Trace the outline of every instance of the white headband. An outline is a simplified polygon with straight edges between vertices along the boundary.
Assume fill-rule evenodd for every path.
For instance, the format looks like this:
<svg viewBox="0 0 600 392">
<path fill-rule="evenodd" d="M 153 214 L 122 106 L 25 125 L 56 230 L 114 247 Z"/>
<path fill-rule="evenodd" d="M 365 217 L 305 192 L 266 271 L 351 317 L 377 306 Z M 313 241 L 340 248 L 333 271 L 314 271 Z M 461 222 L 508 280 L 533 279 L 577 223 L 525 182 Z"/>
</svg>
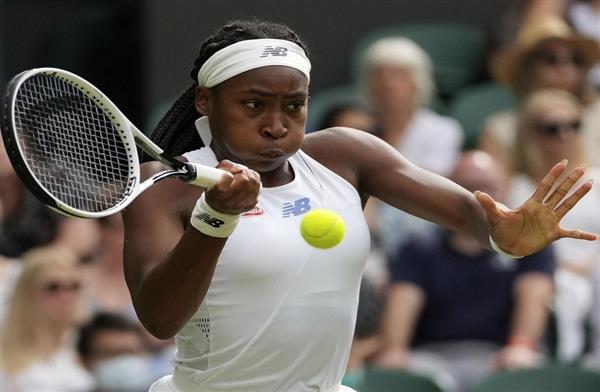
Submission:
<svg viewBox="0 0 600 392">
<path fill-rule="evenodd" d="M 203 64 L 198 73 L 198 85 L 210 88 L 221 83 L 226 80 L 244 72 L 261 67 L 277 65 L 286 66 L 299 70 L 310 80 L 310 73 L 311 65 L 302 48 L 293 42 L 277 39 L 254 39 L 241 41 L 226 47 L 216 52 Z"/>
</svg>

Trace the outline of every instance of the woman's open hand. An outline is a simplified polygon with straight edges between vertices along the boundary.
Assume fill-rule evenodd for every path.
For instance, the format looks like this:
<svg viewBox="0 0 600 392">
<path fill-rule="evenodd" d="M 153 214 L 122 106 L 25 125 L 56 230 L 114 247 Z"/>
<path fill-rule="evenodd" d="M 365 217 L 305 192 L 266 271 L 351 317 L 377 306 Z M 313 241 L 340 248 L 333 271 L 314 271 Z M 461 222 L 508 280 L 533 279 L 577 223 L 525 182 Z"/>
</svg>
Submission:
<svg viewBox="0 0 600 392">
<path fill-rule="evenodd" d="M 562 238 L 573 238 L 585 240 L 598 240 L 598 235 L 574 229 L 567 230 L 560 227 L 560 221 L 592 187 L 592 180 L 588 181 L 581 185 L 573 192 L 575 185 L 585 172 L 585 166 L 579 166 L 558 184 L 559 179 L 566 169 L 567 161 L 563 160 L 551 169 L 538 185 L 534 195 L 518 208 L 512 210 L 497 202 L 488 194 L 476 191 L 474 195 L 486 212 L 492 238 L 501 249 L 514 255 L 523 256 L 534 253 L 542 249 L 555 240 Z"/>
</svg>

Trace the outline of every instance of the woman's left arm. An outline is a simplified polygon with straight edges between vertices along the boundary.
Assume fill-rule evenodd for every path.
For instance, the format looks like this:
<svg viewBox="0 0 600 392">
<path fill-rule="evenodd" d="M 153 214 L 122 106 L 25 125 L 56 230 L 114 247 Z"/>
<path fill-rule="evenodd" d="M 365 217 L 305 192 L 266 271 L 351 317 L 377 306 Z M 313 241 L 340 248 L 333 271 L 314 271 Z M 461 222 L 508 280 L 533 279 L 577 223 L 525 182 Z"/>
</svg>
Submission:
<svg viewBox="0 0 600 392">
<path fill-rule="evenodd" d="M 380 139 L 367 133 L 346 128 L 336 128 L 307 135 L 304 150 L 355 185 L 359 191 L 375 197 L 410 214 L 423 218 L 455 231 L 470 234 L 488 247 L 490 234 L 500 248 L 509 253 L 521 256 L 531 254 L 543 248 L 556 239 L 566 237 L 595 240 L 597 235 L 576 230 L 565 230 L 559 227 L 559 220 L 591 189 L 591 183 L 585 183 L 560 205 L 563 196 L 572 192 L 575 182 L 583 175 L 584 169 L 576 169 L 556 189 L 552 194 L 545 198 L 566 168 L 566 164 L 562 162 L 553 167 L 538 187 L 534 195 L 519 208 L 511 210 L 493 200 L 489 195 L 479 192 L 472 193 L 452 181 L 413 165 L 392 147 Z"/>
</svg>

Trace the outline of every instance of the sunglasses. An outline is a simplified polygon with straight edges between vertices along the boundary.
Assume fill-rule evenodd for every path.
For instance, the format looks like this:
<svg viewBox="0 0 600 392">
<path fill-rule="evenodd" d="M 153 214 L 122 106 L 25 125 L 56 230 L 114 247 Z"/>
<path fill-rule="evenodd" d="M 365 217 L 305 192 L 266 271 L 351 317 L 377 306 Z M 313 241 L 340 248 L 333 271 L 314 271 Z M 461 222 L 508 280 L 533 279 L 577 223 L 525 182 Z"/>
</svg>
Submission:
<svg viewBox="0 0 600 392">
<path fill-rule="evenodd" d="M 584 59 L 580 54 L 576 53 L 565 54 L 561 54 L 550 52 L 541 52 L 543 53 L 538 53 L 537 58 L 545 65 L 553 67 L 561 65 L 573 65 L 579 67 L 584 66 Z"/>
<path fill-rule="evenodd" d="M 43 291 L 50 294 L 55 294 L 61 292 L 77 292 L 80 290 L 81 286 L 80 282 L 75 281 L 71 282 L 66 282 L 50 281 L 43 285 L 42 288 Z"/>
<path fill-rule="evenodd" d="M 549 136 L 555 136 L 559 135 L 563 131 L 567 131 L 578 132 L 581 127 L 581 120 L 573 120 L 575 121 L 563 122 L 538 122 L 534 124 L 535 129 L 541 134 Z"/>
</svg>

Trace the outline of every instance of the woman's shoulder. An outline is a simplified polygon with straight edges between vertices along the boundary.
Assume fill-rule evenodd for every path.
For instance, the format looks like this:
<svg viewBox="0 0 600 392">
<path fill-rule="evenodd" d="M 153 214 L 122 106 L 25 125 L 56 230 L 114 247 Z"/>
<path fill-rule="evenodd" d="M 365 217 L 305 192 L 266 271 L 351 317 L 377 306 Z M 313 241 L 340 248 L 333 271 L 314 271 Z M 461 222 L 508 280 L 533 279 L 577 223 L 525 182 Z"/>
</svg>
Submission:
<svg viewBox="0 0 600 392">
<path fill-rule="evenodd" d="M 352 128 L 344 127 L 332 127 L 307 134 L 304 139 L 301 149 L 316 160 L 325 159 L 342 159 L 350 154 L 362 151 L 367 146 L 371 143 L 375 143 L 382 140 L 377 137 L 367 132 Z"/>
<path fill-rule="evenodd" d="M 357 186 L 358 178 L 358 173 L 357 168 L 369 162 L 370 159 L 375 158 L 374 152 L 379 150 L 383 146 L 388 146 L 385 148 L 392 148 L 379 138 L 367 132 L 351 128 L 341 127 L 335 127 L 309 133 L 305 137 L 301 150 L 315 160 L 321 164 L 342 177 L 352 184 Z"/>
</svg>

